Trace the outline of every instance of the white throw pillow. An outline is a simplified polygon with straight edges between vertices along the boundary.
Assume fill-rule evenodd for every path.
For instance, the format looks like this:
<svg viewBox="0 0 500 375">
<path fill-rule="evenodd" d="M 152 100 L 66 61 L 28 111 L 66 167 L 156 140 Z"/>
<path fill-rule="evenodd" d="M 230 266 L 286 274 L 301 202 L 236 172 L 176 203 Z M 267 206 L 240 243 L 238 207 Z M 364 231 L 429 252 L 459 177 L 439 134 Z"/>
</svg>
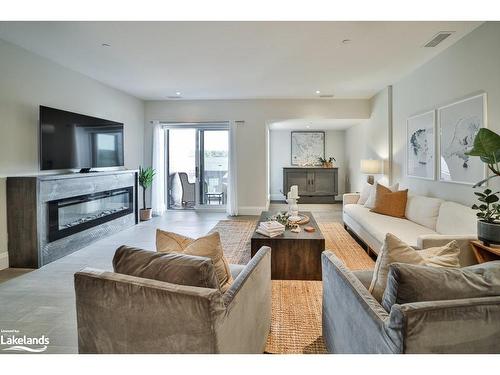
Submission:
<svg viewBox="0 0 500 375">
<path fill-rule="evenodd" d="M 374 185 L 370 184 L 367 182 L 365 182 L 365 183 L 360 194 L 360 197 L 357 203 L 361 205 L 364 205 L 368 199 L 372 190 L 374 189 Z"/>
<path fill-rule="evenodd" d="M 372 210 L 375 206 L 376 196 L 376 184 L 379 184 L 378 183 L 374 184 L 370 193 L 369 197 L 365 203 L 364 206 Z M 393 185 L 388 187 L 387 188 L 393 192 L 394 192 L 398 191 L 399 187 L 399 183 L 397 183 Z M 384 187 L 385 185 L 380 184 Z"/>
</svg>

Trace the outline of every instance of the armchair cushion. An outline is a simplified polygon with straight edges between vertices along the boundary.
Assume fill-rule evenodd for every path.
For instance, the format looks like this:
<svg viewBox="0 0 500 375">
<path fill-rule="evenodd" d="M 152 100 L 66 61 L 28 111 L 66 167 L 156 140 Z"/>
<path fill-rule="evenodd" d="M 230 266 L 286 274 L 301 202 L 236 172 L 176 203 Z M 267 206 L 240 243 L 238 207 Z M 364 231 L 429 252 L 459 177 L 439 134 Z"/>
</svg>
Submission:
<svg viewBox="0 0 500 375">
<path fill-rule="evenodd" d="M 157 229 L 156 236 L 156 244 L 158 252 L 165 252 L 169 253 L 173 252 L 182 253 L 188 255 L 202 256 L 211 258 L 214 265 L 221 292 L 225 293 L 232 283 L 233 279 L 229 266 L 229 264 L 224 256 L 220 236 L 218 232 L 214 232 L 205 236 L 195 239 L 183 236 L 178 234 Z"/>
<path fill-rule="evenodd" d="M 391 233 L 387 233 L 383 246 L 379 254 L 375 265 L 373 277 L 369 290 L 378 302 L 382 301 L 383 294 L 386 286 L 389 269 L 390 264 L 398 262 L 401 263 L 426 265 L 438 267 L 460 267 L 458 259 L 460 249 L 457 244 L 453 241 L 442 247 L 431 248 L 418 251 L 412 248 Z"/>
<path fill-rule="evenodd" d="M 398 263 L 391 264 L 386 287 L 382 302 L 384 308 L 389 312 L 393 304 L 402 304 L 418 302 L 462 299 L 483 297 L 500 296 L 500 261 L 496 261 L 462 268 L 440 268 Z"/>
<path fill-rule="evenodd" d="M 157 253 L 126 246 L 122 246 L 116 250 L 113 260 L 113 267 L 115 272 L 126 275 L 168 282 L 174 284 L 207 288 L 218 289 L 219 287 L 214 267 L 210 258 L 174 253 Z"/>
</svg>

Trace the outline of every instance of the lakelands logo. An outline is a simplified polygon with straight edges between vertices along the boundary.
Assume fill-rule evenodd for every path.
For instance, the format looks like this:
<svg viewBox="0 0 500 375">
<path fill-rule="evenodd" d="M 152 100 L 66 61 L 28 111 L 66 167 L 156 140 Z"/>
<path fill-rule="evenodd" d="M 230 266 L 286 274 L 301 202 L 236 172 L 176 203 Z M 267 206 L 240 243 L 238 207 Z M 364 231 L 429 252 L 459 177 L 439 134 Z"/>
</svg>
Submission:
<svg viewBox="0 0 500 375">
<path fill-rule="evenodd" d="M 0 332 L 0 344 L 2 347 L 2 351 L 13 351 L 23 352 L 38 353 L 45 352 L 50 344 L 50 340 L 47 336 L 43 335 L 37 337 L 33 337 L 25 335 L 20 335 L 20 332 L 17 330 L 3 330 L 3 328 Z M 3 346 L 8 346 L 4 348 Z"/>
</svg>

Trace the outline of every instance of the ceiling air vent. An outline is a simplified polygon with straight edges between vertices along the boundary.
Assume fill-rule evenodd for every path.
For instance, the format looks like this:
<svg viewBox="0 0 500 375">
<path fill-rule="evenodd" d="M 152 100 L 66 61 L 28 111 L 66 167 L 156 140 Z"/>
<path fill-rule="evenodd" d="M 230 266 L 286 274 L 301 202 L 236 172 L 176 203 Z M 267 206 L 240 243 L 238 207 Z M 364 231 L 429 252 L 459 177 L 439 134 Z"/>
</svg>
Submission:
<svg viewBox="0 0 500 375">
<path fill-rule="evenodd" d="M 424 47 L 435 47 L 438 45 L 453 34 L 455 32 L 453 31 L 442 31 L 438 33 L 433 37 L 433 38 L 424 45 Z"/>
<path fill-rule="evenodd" d="M 335 96 L 332 94 L 322 94 L 318 96 L 321 98 L 332 98 Z"/>
</svg>

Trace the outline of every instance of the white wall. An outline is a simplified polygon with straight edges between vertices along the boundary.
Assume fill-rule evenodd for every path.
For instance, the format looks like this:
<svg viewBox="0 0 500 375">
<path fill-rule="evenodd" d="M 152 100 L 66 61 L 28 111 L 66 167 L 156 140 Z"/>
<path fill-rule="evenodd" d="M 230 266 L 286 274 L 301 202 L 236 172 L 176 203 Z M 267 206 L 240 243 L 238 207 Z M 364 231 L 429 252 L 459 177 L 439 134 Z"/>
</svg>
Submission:
<svg viewBox="0 0 500 375">
<path fill-rule="evenodd" d="M 398 180 L 413 192 L 447 199 L 466 204 L 472 203 L 474 196 L 470 186 L 409 178 L 405 176 L 405 155 L 406 121 L 408 117 L 437 107 L 478 92 L 485 91 L 488 96 L 488 127 L 498 133 L 500 128 L 500 22 L 487 22 L 424 65 L 393 85 L 394 153 L 394 181 Z M 493 185 L 498 189 L 500 185 L 498 179 Z"/>
<path fill-rule="evenodd" d="M 33 174 L 38 172 L 38 106 L 44 105 L 122 122 L 125 124 L 124 134 L 125 146 L 125 167 L 136 169 L 143 162 L 144 130 L 144 103 L 140 100 L 104 85 L 94 80 L 56 64 L 21 48 L 0 40 L 0 204 L 0 269 L 7 267 L 6 182 L 6 176 Z"/>
<path fill-rule="evenodd" d="M 342 119 L 369 119 L 370 105 L 369 100 L 321 100 L 273 99 L 271 100 L 210 100 L 188 101 L 156 101 L 146 102 L 146 125 L 144 157 L 146 165 L 150 163 L 152 152 L 152 126 L 149 122 L 155 120 L 174 122 L 189 122 L 235 120 L 246 121 L 238 130 L 237 140 L 238 160 L 238 206 L 241 214 L 257 213 L 266 207 L 268 202 L 269 184 L 267 171 L 268 155 L 266 146 L 267 132 L 267 123 L 282 119 L 309 119 L 313 118 Z"/>
<path fill-rule="evenodd" d="M 291 166 L 291 130 L 271 130 L 270 133 L 270 192 L 272 200 L 283 200 L 284 196 L 281 193 L 283 181 L 283 167 L 287 167 Z M 336 159 L 335 166 L 338 167 L 338 188 L 339 194 L 336 199 L 341 199 L 342 195 L 345 191 L 345 154 L 344 150 L 345 134 L 345 130 L 325 130 L 325 154 L 327 158 L 332 156 Z M 315 129 L 306 129 L 310 131 Z"/>
<path fill-rule="evenodd" d="M 366 175 L 360 173 L 360 161 L 363 159 L 377 159 L 384 160 L 384 175 L 376 176 L 376 179 L 384 178 L 388 180 L 390 171 L 389 158 L 390 147 L 389 130 L 389 89 L 386 88 L 373 97 L 370 101 L 371 115 L 369 119 L 346 130 L 346 140 L 345 144 L 346 154 L 346 160 L 345 160 L 347 177 L 346 190 L 351 192 L 360 191 L 367 177 Z"/>
</svg>

